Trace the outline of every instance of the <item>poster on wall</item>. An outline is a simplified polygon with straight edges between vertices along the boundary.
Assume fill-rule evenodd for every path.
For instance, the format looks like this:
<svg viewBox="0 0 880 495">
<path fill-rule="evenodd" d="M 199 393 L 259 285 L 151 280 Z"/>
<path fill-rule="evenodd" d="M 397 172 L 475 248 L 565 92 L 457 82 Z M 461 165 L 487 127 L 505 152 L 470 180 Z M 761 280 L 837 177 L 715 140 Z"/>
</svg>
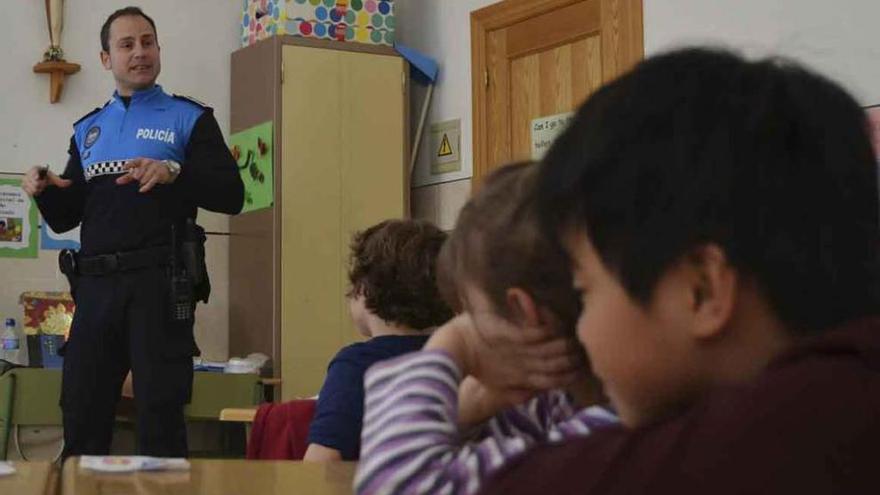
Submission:
<svg viewBox="0 0 880 495">
<path fill-rule="evenodd" d="M 58 233 L 53 230 L 43 218 L 40 227 L 40 248 L 44 250 L 53 250 L 70 249 L 79 250 L 80 246 L 80 226 L 63 233 Z"/>
<path fill-rule="evenodd" d="M 271 207 L 274 200 L 273 160 L 274 151 L 273 146 L 273 125 L 272 120 L 230 135 L 230 145 L 233 156 L 237 163 L 245 189 L 245 197 L 242 213 Z"/>
<path fill-rule="evenodd" d="M 20 187 L 20 179 L 0 179 L 0 257 L 25 258 L 36 258 L 38 254 L 38 245 L 37 224 L 38 216 L 36 204 Z"/>
<path fill-rule="evenodd" d="M 537 118 L 532 120 L 530 125 L 531 145 L 531 158 L 537 161 L 542 159 L 558 136 L 565 130 L 574 117 L 574 112 L 569 112 Z"/>
</svg>

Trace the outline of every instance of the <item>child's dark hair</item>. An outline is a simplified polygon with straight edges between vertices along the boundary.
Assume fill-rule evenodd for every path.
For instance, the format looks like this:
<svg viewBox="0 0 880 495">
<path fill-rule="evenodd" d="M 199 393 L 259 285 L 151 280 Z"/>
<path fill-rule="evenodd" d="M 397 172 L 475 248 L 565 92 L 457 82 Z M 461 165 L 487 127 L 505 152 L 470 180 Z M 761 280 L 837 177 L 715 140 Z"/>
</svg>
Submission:
<svg viewBox="0 0 880 495">
<path fill-rule="evenodd" d="M 349 297 L 361 294 L 365 297 L 365 306 L 373 313 L 387 322 L 399 324 L 418 330 L 437 326 L 449 320 L 453 315 L 452 311 L 439 295 L 436 280 L 436 265 L 438 254 L 447 237 L 445 233 L 429 222 L 416 220 L 387 220 L 354 235 L 352 240 L 349 279 L 351 286 Z"/>
<path fill-rule="evenodd" d="M 815 332 L 850 319 L 878 312 L 878 199 L 877 166 L 867 133 L 863 111 L 850 95 L 832 82 L 793 63 L 776 59 L 749 62 L 729 52 L 704 49 L 686 49 L 647 59 L 628 74 L 597 91 L 579 111 L 574 121 L 549 151 L 538 185 L 541 215 L 554 237 L 574 229 L 585 231 L 604 263 L 616 276 L 632 298 L 646 305 L 663 271 L 705 243 L 718 244 L 741 275 L 754 280 L 775 312 L 793 331 Z"/>
<path fill-rule="evenodd" d="M 439 274 L 441 291 L 448 302 L 459 310 L 464 309 L 464 289 L 469 283 L 485 292 L 498 314 L 510 319 L 505 293 L 509 288 L 518 287 L 527 291 L 539 306 L 549 309 L 559 321 L 560 330 L 567 335 L 572 335 L 579 311 L 579 301 L 573 287 L 568 259 L 563 251 L 544 235 L 537 220 L 534 197 L 538 165 L 526 161 L 505 166 L 492 173 L 460 212 L 456 225 L 441 253 Z"/>
<path fill-rule="evenodd" d="M 139 7 L 129 6 L 118 10 L 114 12 L 107 18 L 102 26 L 100 33 L 100 39 L 102 50 L 106 52 L 110 52 L 109 40 L 110 32 L 110 28 L 112 24 L 117 18 L 127 16 L 139 16 L 145 19 L 151 26 L 156 37 L 158 37 L 155 23 L 152 18 L 145 14 Z"/>
</svg>

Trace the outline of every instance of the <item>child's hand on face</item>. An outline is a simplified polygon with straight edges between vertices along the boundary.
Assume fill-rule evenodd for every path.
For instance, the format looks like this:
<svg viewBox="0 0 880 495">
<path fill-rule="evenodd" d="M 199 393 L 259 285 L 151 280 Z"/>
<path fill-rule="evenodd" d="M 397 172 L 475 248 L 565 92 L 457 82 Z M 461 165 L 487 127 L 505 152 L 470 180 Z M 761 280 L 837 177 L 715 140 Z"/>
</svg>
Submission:
<svg viewBox="0 0 880 495">
<path fill-rule="evenodd" d="M 537 392 L 563 387 L 572 382 L 580 373 L 584 373 L 585 360 L 581 349 L 571 341 L 541 327 L 517 326 L 500 317 L 490 313 L 482 313 L 473 316 L 466 313 L 455 318 L 437 330 L 424 348 L 442 350 L 450 354 L 464 375 L 472 375 L 486 387 L 501 395 L 526 399 Z"/>
<path fill-rule="evenodd" d="M 488 387 L 471 375 L 466 377 L 461 383 L 459 389 L 458 424 L 463 429 L 467 429 L 485 421 L 507 408 L 524 403 L 535 395 L 535 391 L 519 389 L 500 389 Z"/>
</svg>

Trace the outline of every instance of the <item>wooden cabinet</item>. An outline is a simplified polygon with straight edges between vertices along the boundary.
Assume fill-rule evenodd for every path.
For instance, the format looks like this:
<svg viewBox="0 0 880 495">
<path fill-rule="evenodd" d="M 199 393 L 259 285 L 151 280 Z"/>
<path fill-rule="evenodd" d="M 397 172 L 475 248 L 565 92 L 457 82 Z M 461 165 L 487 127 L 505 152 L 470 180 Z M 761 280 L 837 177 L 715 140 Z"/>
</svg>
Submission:
<svg viewBox="0 0 880 495">
<path fill-rule="evenodd" d="M 271 120 L 274 124 L 275 200 L 271 208 L 232 217 L 230 228 L 230 355 L 243 355 L 257 350 L 273 357 L 275 375 L 282 378 L 281 399 L 317 394 L 330 359 L 343 346 L 358 339 L 349 318 L 346 298 L 348 251 L 351 234 L 384 219 L 403 217 L 408 210 L 407 137 L 408 65 L 390 48 L 279 36 L 236 51 L 232 57 L 231 106 L 231 133 Z"/>
</svg>

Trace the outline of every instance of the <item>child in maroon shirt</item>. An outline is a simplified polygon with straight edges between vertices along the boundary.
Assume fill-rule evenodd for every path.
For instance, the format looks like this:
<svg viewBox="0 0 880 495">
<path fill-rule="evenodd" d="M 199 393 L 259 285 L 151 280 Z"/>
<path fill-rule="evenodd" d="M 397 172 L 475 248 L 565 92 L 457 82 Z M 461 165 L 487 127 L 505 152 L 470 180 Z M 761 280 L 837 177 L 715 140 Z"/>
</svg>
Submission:
<svg viewBox="0 0 880 495">
<path fill-rule="evenodd" d="M 750 62 L 726 52 L 690 48 L 651 58 L 592 96 L 546 157 L 537 193 L 547 231 L 569 254 L 583 306 L 576 332 L 625 426 L 526 454 L 487 485 L 484 493 L 677 493 L 880 493 L 877 446 L 880 442 L 880 286 L 877 171 L 862 110 L 848 94 L 833 83 L 790 62 L 771 60 Z"/>
</svg>

